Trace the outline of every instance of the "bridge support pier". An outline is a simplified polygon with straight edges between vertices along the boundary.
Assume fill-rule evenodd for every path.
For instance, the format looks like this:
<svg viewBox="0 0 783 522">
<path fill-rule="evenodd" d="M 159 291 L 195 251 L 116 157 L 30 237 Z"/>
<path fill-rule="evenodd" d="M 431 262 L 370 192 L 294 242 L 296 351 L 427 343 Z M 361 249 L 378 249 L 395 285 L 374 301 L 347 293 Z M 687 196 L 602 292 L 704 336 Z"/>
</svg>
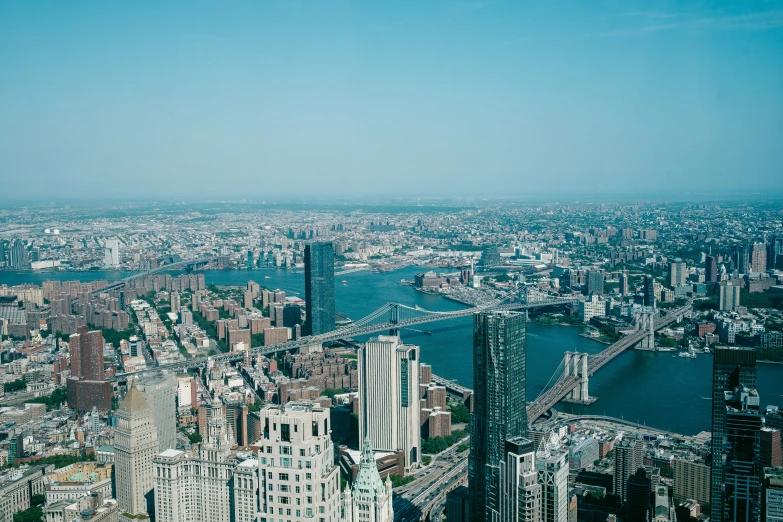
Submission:
<svg viewBox="0 0 783 522">
<path fill-rule="evenodd" d="M 589 388 L 588 354 L 577 352 L 566 352 L 564 358 L 564 364 L 565 368 L 564 373 L 565 377 L 574 377 L 578 379 L 577 385 L 563 400 L 567 402 L 581 404 L 590 404 L 596 400 L 596 397 L 589 397 Z"/>
<path fill-rule="evenodd" d="M 646 309 L 638 314 L 637 323 L 637 329 L 641 331 L 647 331 L 649 335 L 645 336 L 637 345 L 635 349 L 651 351 L 655 350 L 654 333 L 654 311 L 651 309 Z"/>
</svg>

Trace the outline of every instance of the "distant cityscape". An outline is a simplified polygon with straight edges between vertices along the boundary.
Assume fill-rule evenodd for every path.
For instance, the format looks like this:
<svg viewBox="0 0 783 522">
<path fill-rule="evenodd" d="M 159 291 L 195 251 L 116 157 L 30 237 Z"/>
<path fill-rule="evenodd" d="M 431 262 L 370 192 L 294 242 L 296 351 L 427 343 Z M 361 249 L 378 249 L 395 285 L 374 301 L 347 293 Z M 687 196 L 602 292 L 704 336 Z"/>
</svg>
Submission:
<svg viewBox="0 0 783 522">
<path fill-rule="evenodd" d="M 486 202 L 351 207 L 323 205 L 309 209 L 252 203 L 151 204 L 86 208 L 46 205 L 0 210 L 0 521 L 345 521 L 718 522 L 783 520 L 783 412 L 778 408 L 783 358 L 783 221 L 779 202 L 585 203 Z M 606 416 L 592 383 L 631 351 L 660 355 L 684 365 L 711 358 L 712 380 L 697 383 L 712 392 L 700 402 L 712 421 L 692 434 L 629 421 L 641 406 L 627 401 L 627 418 Z M 571 331 L 596 349 L 569 349 L 553 356 L 562 362 L 543 377 L 531 374 L 530 331 L 538 327 Z M 451 336 L 471 338 L 472 384 L 458 380 L 441 360 L 428 357 L 417 335 L 437 342 L 448 328 Z M 651 404 L 676 418 L 695 412 L 651 397 Z M 387 305 L 361 303 L 363 287 L 375 285 Z M 659 371 L 656 386 L 696 389 Z M 765 368 L 774 376 L 773 389 L 756 377 Z M 302 292 L 281 288 L 277 283 L 291 279 Z M 532 397 L 531 379 L 548 383 Z M 233 284 L 216 284 L 215 274 L 228 274 Z"/>
</svg>

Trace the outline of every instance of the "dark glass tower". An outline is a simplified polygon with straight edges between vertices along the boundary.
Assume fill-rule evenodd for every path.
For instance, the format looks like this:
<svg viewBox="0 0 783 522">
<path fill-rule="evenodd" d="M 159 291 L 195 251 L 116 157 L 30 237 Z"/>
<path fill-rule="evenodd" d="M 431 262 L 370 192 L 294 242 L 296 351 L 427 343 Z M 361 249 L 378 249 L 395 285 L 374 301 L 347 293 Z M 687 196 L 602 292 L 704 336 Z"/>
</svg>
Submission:
<svg viewBox="0 0 783 522">
<path fill-rule="evenodd" d="M 499 485 L 500 464 L 505 461 L 505 440 L 527 436 L 527 419 L 525 386 L 526 358 L 525 347 L 526 313 L 489 311 L 474 314 L 474 410 L 471 421 L 471 452 L 469 458 L 470 519 L 476 522 L 492 519 L 492 512 L 500 513 Z"/>
<path fill-rule="evenodd" d="M 654 279 L 650 276 L 646 276 L 644 280 L 643 294 L 644 302 L 644 306 L 656 308 L 655 298 L 654 283 Z"/>
<path fill-rule="evenodd" d="M 741 522 L 756 522 L 760 520 L 761 510 L 761 479 L 763 470 L 760 453 L 760 432 L 763 422 L 759 407 L 759 396 L 755 389 L 739 386 L 732 392 L 725 392 L 725 442 L 724 453 L 725 459 L 724 472 L 725 488 L 723 501 L 724 521 Z"/>
<path fill-rule="evenodd" d="M 305 245 L 305 283 L 306 321 L 304 331 L 304 335 L 317 335 L 335 330 L 334 270 L 334 251 L 332 242 L 313 242 Z"/>
<path fill-rule="evenodd" d="M 739 348 L 717 347 L 715 351 L 713 361 L 712 423 L 711 466 L 711 506 L 710 521 L 715 522 L 724 522 L 723 511 L 725 473 L 726 423 L 726 392 L 732 392 L 741 385 L 752 389 L 756 389 L 756 351 L 752 348 Z"/>
</svg>

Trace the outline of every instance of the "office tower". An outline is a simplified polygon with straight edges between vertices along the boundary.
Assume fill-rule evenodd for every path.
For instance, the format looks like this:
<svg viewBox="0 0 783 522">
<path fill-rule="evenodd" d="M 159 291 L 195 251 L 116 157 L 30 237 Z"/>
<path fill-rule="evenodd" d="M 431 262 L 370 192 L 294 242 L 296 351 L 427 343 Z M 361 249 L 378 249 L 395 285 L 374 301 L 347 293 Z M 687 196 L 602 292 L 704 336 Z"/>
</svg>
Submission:
<svg viewBox="0 0 783 522">
<path fill-rule="evenodd" d="M 560 445 L 558 436 L 553 431 L 549 436 L 542 438 L 536 456 L 536 465 L 538 473 L 538 480 L 542 488 L 541 494 L 542 498 L 542 522 L 568 522 L 568 485 L 569 467 L 568 450 Z"/>
<path fill-rule="evenodd" d="M 82 411 L 91 411 L 94 407 L 100 410 L 107 410 L 111 408 L 112 391 L 110 383 L 105 379 L 103 355 L 104 343 L 101 331 L 89 331 L 85 325 L 77 329 L 77 333 L 70 336 L 69 342 L 71 369 L 71 376 L 67 381 L 67 401 L 70 408 Z"/>
<path fill-rule="evenodd" d="M 627 271 L 624 271 L 619 274 L 619 289 L 621 296 L 625 296 L 629 294 L 629 280 Z"/>
<path fill-rule="evenodd" d="M 639 468 L 628 478 L 627 485 L 627 496 L 624 522 L 648 522 L 651 509 L 651 504 L 652 488 L 651 481 L 643 467 Z"/>
<path fill-rule="evenodd" d="M 9 267 L 13 270 L 22 270 L 27 268 L 26 250 L 23 242 L 19 239 L 15 239 L 11 245 L 10 243 L 9 258 Z"/>
<path fill-rule="evenodd" d="M 750 266 L 750 250 L 748 245 L 736 245 L 732 247 L 731 258 L 735 270 L 742 274 L 749 272 Z"/>
<path fill-rule="evenodd" d="M 724 472 L 725 488 L 723 500 L 723 521 L 756 522 L 760 520 L 761 506 L 761 478 L 762 470 L 760 455 L 760 431 L 763 424 L 763 418 L 759 409 L 759 397 L 755 389 L 740 384 L 733 391 L 726 391 L 724 403 L 725 412 L 724 425 Z"/>
<path fill-rule="evenodd" d="M 701 503 L 710 503 L 711 474 L 711 470 L 709 466 L 703 462 L 699 462 L 681 459 L 675 459 L 673 467 L 674 497 L 681 499 L 693 499 Z"/>
<path fill-rule="evenodd" d="M 143 377 L 136 383 L 136 387 L 143 393 L 146 402 L 152 410 L 157 433 L 158 448 L 156 454 L 167 449 L 176 448 L 176 399 L 177 381 L 173 374 L 158 374 L 150 377 Z"/>
<path fill-rule="evenodd" d="M 229 431 L 220 400 L 214 398 L 209 405 L 203 441 L 195 451 L 187 452 L 174 449 L 165 450 L 154 458 L 155 488 L 155 507 L 156 519 L 161 522 L 183 522 L 198 521 L 233 522 L 233 505 L 230 487 L 235 467 L 235 461 L 231 454 L 232 438 Z"/>
<path fill-rule="evenodd" d="M 591 295 L 595 294 L 602 295 L 604 292 L 604 273 L 599 270 L 592 270 L 588 272 L 587 287 L 587 295 Z"/>
<path fill-rule="evenodd" d="M 246 267 L 249 268 L 253 268 L 254 266 L 254 257 L 252 249 L 247 251 L 247 256 Z"/>
<path fill-rule="evenodd" d="M 767 269 L 767 255 L 766 244 L 757 242 L 752 245 L 750 257 L 750 272 L 757 273 L 765 272 Z"/>
<path fill-rule="evenodd" d="M 777 429 L 765 426 L 761 431 L 760 435 L 761 459 L 761 465 L 764 467 L 778 467 L 783 466 L 783 459 L 781 453 L 781 432 Z"/>
<path fill-rule="evenodd" d="M 6 243 L 4 240 L 0 240 L 0 267 L 4 266 L 4 265 L 6 261 Z"/>
<path fill-rule="evenodd" d="M 535 458 L 535 446 L 532 441 L 524 437 L 516 437 L 505 440 L 505 459 L 499 463 L 499 510 L 489 506 L 487 519 L 499 522 L 538 522 L 541 518 L 541 486 L 538 481 Z"/>
<path fill-rule="evenodd" d="M 305 335 L 317 335 L 332 331 L 335 327 L 334 273 L 334 250 L 331 242 L 313 242 L 305 245 L 304 259 L 305 265 L 305 289 L 306 311 Z"/>
<path fill-rule="evenodd" d="M 446 494 L 446 505 L 445 510 L 446 520 L 452 522 L 469 522 L 469 492 L 467 486 L 458 486 Z"/>
<path fill-rule="evenodd" d="M 358 353 L 359 401 L 359 436 L 362 441 L 368 435 L 375 450 L 390 451 L 404 450 L 404 467 L 406 471 L 418 465 L 420 458 L 419 346 L 405 344 L 396 336 L 379 336 L 369 340 Z"/>
<path fill-rule="evenodd" d="M 157 435 L 153 413 L 134 382 L 116 413 L 117 422 L 114 441 L 115 453 L 115 476 L 117 496 L 120 511 L 142 520 L 153 511 L 153 491 L 154 471 L 152 462 L 158 448 Z M 158 518 L 162 521 L 168 519 Z"/>
<path fill-rule="evenodd" d="M 718 281 L 718 267 L 717 258 L 711 255 L 706 257 L 705 264 L 705 282 L 710 283 L 714 283 Z"/>
<path fill-rule="evenodd" d="M 725 479 L 725 469 L 723 464 L 725 460 L 726 434 L 726 403 L 725 392 L 734 390 L 741 385 L 755 390 L 756 382 L 756 352 L 754 348 L 734 347 L 716 347 L 714 351 L 713 364 L 712 401 L 711 489 L 710 500 L 711 511 L 710 518 L 712 522 L 731 522 L 724 518 L 723 505 L 724 498 L 723 491 Z"/>
<path fill-rule="evenodd" d="M 346 489 L 342 502 L 343 522 L 393 522 L 394 516 L 392 501 L 392 485 L 389 476 L 384 483 L 378 471 L 370 439 L 366 437 L 364 441 L 359 470 L 355 479 L 351 490 Z"/>
<path fill-rule="evenodd" d="M 736 307 L 740 306 L 740 286 L 731 282 L 725 282 L 720 284 L 719 293 L 719 309 L 722 311 L 732 311 L 736 309 Z"/>
<path fill-rule="evenodd" d="M 650 276 L 645 276 L 644 280 L 643 293 L 643 302 L 644 306 L 656 308 L 655 293 L 655 284 L 654 279 Z"/>
<path fill-rule="evenodd" d="M 679 258 L 676 258 L 669 266 L 669 286 L 673 288 L 673 287 L 686 284 L 687 278 L 687 268 L 686 263 Z"/>
<path fill-rule="evenodd" d="M 181 309 L 180 302 L 180 295 L 177 291 L 172 291 L 170 295 L 170 311 L 176 313 Z"/>
<path fill-rule="evenodd" d="M 499 500 L 500 463 L 506 461 L 506 440 L 527 435 L 527 421 L 525 383 L 526 360 L 525 349 L 526 313 L 487 311 L 474 314 L 474 342 L 473 361 L 475 386 L 474 395 L 474 409 L 471 419 L 471 451 L 469 457 L 470 516 L 473 521 L 491 520 L 491 512 L 499 512 Z"/>
<path fill-rule="evenodd" d="M 117 238 L 111 238 L 106 240 L 105 245 L 104 261 L 104 265 L 109 268 L 115 268 L 119 266 L 119 242 Z"/>
<path fill-rule="evenodd" d="M 764 471 L 762 489 L 762 515 L 761 520 L 764 522 L 783 522 L 783 468 L 765 468 Z"/>
<path fill-rule="evenodd" d="M 259 483 L 266 486 L 259 489 L 259 505 L 261 517 L 298 521 L 312 520 L 317 517 L 327 520 L 340 520 L 340 483 L 339 468 L 334 465 L 334 446 L 329 435 L 329 409 L 310 402 L 288 403 L 284 406 L 270 405 L 259 411 L 264 438 L 258 443 L 264 445 L 258 455 L 259 459 L 258 469 Z M 374 462 L 374 456 L 366 457 L 366 447 L 364 458 L 370 458 Z M 362 481 L 368 478 L 365 471 Z M 374 480 L 367 485 L 375 486 Z"/>
<path fill-rule="evenodd" d="M 628 480 L 643 464 L 643 442 L 636 438 L 627 437 L 616 442 L 614 446 L 615 457 L 614 468 L 614 493 L 620 496 L 622 502 L 627 502 L 627 486 Z"/>
</svg>

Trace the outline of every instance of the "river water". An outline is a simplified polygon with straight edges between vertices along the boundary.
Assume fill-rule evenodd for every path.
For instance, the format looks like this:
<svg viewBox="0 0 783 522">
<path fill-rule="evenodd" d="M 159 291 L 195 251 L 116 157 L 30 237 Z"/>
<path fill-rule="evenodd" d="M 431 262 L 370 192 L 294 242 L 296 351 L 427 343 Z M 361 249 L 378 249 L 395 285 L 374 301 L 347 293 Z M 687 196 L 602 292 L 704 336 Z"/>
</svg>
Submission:
<svg viewBox="0 0 783 522">
<path fill-rule="evenodd" d="M 604 414 L 690 435 L 710 429 L 711 355 L 700 355 L 695 359 L 678 358 L 667 352 L 647 352 L 630 350 L 617 357 L 590 379 L 590 395 L 599 397 L 591 406 L 561 404 L 557 408 L 574 413 Z M 459 309 L 463 306 L 436 295 L 423 294 L 399 283 L 400 279 L 411 279 L 419 269 L 411 267 L 399 271 L 383 273 L 360 272 L 337 277 L 335 283 L 337 310 L 356 321 L 390 301 L 432 310 L 446 311 Z M 471 317 L 424 324 L 417 329 L 433 334 L 402 330 L 402 340 L 421 346 L 422 361 L 432 365 L 435 373 L 468 386 L 473 386 Z M 546 385 L 561 362 L 565 351 L 597 353 L 606 346 L 579 336 L 581 329 L 577 327 L 529 325 L 527 331 L 527 400 L 535 399 Z M 207 284 L 226 285 L 243 285 L 250 279 L 272 289 L 280 288 L 290 295 L 304 296 L 304 276 L 301 271 L 268 269 L 209 271 L 204 272 Z M 40 283 L 48 279 L 89 281 L 98 279 L 115 280 L 123 277 L 125 272 L 55 272 L 39 273 L 0 271 L 0 284 Z M 758 364 L 758 388 L 763 404 L 783 404 L 783 365 Z"/>
</svg>

